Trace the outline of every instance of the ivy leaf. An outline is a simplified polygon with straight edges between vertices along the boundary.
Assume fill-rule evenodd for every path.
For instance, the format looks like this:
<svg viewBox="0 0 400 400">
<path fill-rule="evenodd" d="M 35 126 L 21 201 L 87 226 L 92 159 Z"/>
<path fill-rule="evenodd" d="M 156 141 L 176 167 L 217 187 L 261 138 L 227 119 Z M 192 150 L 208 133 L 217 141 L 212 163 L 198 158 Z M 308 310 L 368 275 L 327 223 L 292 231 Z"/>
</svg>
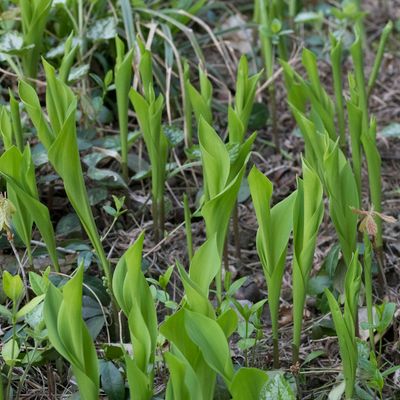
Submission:
<svg viewBox="0 0 400 400">
<path fill-rule="evenodd" d="M 117 33 L 116 27 L 117 29 L 116 20 L 112 17 L 108 17 L 101 19 L 97 20 L 93 26 L 91 26 L 86 36 L 93 41 L 106 40 L 114 38 Z"/>
<path fill-rule="evenodd" d="M 286 380 L 282 374 L 277 374 L 265 385 L 263 392 L 260 397 L 260 399 L 267 400 L 295 400 L 295 397 L 291 388 L 289 384 Z"/>
<path fill-rule="evenodd" d="M 100 360 L 100 374 L 102 387 L 107 395 L 109 400 L 117 400 L 125 398 L 125 385 L 121 373 L 111 361 L 106 361 Z"/>
</svg>

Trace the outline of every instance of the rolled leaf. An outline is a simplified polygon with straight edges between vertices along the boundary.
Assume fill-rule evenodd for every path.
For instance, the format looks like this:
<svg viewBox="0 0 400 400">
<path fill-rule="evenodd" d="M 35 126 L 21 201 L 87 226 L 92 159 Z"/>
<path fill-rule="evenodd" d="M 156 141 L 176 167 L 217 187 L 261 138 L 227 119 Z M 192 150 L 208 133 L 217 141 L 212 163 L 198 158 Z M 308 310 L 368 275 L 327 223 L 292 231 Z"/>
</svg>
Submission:
<svg viewBox="0 0 400 400">
<path fill-rule="evenodd" d="M 293 336 L 293 361 L 297 362 L 298 358 L 303 318 L 303 313 L 308 282 L 313 262 L 314 253 L 318 231 L 322 220 L 324 208 L 323 209 L 322 185 L 318 175 L 308 166 L 307 162 L 303 160 L 303 180 L 298 179 L 298 190 L 294 207 L 293 216 L 293 239 L 294 243 L 293 266 L 293 317 L 294 321 Z"/>
<path fill-rule="evenodd" d="M 278 337 L 279 301 L 286 259 L 286 255 L 289 238 L 293 227 L 293 209 L 297 193 L 295 192 L 272 208 L 270 206 L 273 188 L 272 184 L 267 177 L 262 174 L 256 167 L 253 167 L 249 175 L 248 180 L 251 194 L 259 226 L 256 239 L 257 251 L 261 261 L 267 284 L 268 294 L 268 300 L 271 316 L 274 345 L 277 346 Z M 275 350 L 276 357 L 279 357 L 277 347 Z M 279 359 L 275 359 L 275 364 L 279 363 Z"/>
<path fill-rule="evenodd" d="M 154 301 L 150 289 L 141 269 L 142 263 L 142 252 L 144 236 L 143 232 L 136 241 L 124 254 L 119 261 L 115 270 L 113 278 L 113 292 L 118 304 L 121 308 L 127 318 L 134 354 L 133 358 L 129 355 L 125 353 L 125 358 L 127 365 L 127 372 L 130 389 L 131 398 L 136 400 L 146 400 L 152 398 L 152 391 L 154 375 L 154 365 L 157 334 L 157 316 Z"/>
<path fill-rule="evenodd" d="M 62 291 L 51 284 L 48 286 L 44 304 L 44 318 L 46 325 L 50 342 L 59 353 L 71 364 L 72 370 L 75 375 L 81 397 L 86 400 L 97 400 L 99 397 L 99 372 L 98 361 L 95 347 L 93 343 L 88 330 L 82 318 L 82 295 L 83 267 L 80 267 L 73 278 L 63 287 Z"/>
<path fill-rule="evenodd" d="M 49 126 L 41 109 L 38 97 L 32 87 L 21 81 L 19 90 L 20 96 L 37 131 L 39 138 L 47 150 L 49 161 L 63 181 L 66 193 L 86 232 L 98 256 L 107 280 L 111 286 L 111 273 L 108 261 L 104 252 L 90 206 L 82 171 L 77 141 L 75 118 L 77 102 L 72 90 L 56 77 L 54 68 L 44 61 L 47 81 L 46 100 L 47 111 L 50 121 Z"/>
</svg>

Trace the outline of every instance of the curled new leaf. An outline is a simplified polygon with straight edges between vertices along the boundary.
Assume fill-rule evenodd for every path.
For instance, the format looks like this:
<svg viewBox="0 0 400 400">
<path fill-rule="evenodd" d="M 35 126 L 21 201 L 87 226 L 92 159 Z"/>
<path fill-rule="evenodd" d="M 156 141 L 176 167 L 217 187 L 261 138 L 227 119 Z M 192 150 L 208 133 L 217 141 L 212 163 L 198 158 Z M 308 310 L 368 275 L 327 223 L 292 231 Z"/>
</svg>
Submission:
<svg viewBox="0 0 400 400">
<path fill-rule="evenodd" d="M 152 390 L 154 374 L 154 368 L 155 352 L 157 336 L 157 319 L 154 301 L 147 282 L 141 269 L 142 261 L 142 252 L 144 236 L 143 232 L 136 241 L 125 253 L 119 261 L 114 273 L 113 280 L 113 291 L 118 304 L 121 308 L 127 318 L 134 356 L 125 353 L 125 358 L 127 366 L 127 374 L 130 387 L 130 392 L 132 400 L 149 400 L 152 396 Z"/>
<path fill-rule="evenodd" d="M 358 260 L 358 253 L 356 252 L 347 270 L 345 280 L 345 300 L 344 313 L 342 314 L 338 303 L 330 291 L 325 288 L 325 293 L 329 303 L 339 342 L 340 352 L 342 360 L 345 383 L 345 387 L 346 399 L 352 399 L 354 391 L 356 376 L 358 354 L 356 336 L 356 328 L 358 309 L 358 299 L 361 282 L 361 266 Z"/>
<path fill-rule="evenodd" d="M 298 178 L 298 191 L 294 208 L 293 219 L 293 238 L 294 244 L 293 267 L 293 316 L 294 320 L 293 337 L 293 358 L 294 362 L 298 361 L 299 350 L 303 317 L 303 312 L 308 282 L 312 266 L 314 253 L 318 231 L 322 220 L 324 208 L 323 209 L 322 185 L 318 175 L 308 166 L 307 162 L 303 160 L 303 181 Z"/>
<path fill-rule="evenodd" d="M 278 334 L 279 303 L 281 287 L 285 264 L 288 243 L 293 224 L 293 208 L 296 197 L 296 191 L 288 197 L 276 205 L 271 209 L 270 204 L 272 193 L 272 183 L 254 166 L 249 175 L 248 180 L 259 227 L 256 240 L 257 249 L 263 268 L 266 279 L 268 291 L 268 301 L 271 315 L 274 345 L 274 360 L 276 368 L 279 363 Z"/>
<path fill-rule="evenodd" d="M 70 88 L 56 77 L 54 68 L 44 61 L 47 81 L 46 98 L 46 104 L 50 125 L 48 124 L 42 111 L 38 97 L 32 87 L 25 82 L 21 82 L 19 89 L 20 96 L 37 131 L 39 138 L 47 150 L 50 162 L 63 181 L 66 193 L 86 232 L 99 258 L 109 286 L 111 286 L 111 273 L 109 263 L 104 252 L 90 206 L 82 171 L 78 147 L 75 120 L 77 101 Z"/>
<path fill-rule="evenodd" d="M 82 318 L 82 295 L 83 267 L 79 267 L 75 275 L 61 290 L 50 284 L 47 290 L 44 305 L 44 318 L 46 325 L 50 342 L 59 353 L 70 363 L 77 382 L 81 397 L 86 400 L 97 400 L 99 397 L 99 372 L 98 361 L 96 351 L 88 330 Z"/>
</svg>

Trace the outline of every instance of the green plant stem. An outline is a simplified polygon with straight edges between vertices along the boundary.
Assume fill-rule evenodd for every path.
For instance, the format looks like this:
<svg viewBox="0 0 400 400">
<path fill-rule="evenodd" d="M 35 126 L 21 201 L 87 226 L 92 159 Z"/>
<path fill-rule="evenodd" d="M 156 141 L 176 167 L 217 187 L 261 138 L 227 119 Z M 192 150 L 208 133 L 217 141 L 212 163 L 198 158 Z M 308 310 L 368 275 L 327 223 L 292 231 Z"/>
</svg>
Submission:
<svg viewBox="0 0 400 400">
<path fill-rule="evenodd" d="M 17 250 L 14 244 L 14 241 L 12 237 L 10 241 L 9 239 L 9 243 L 12 249 L 21 273 L 23 282 L 26 289 L 27 287 L 28 289 L 28 282 L 23 264 L 22 263 Z M 27 290 L 25 291 L 27 300 L 29 303 L 29 294 Z M 30 254 L 30 262 L 32 262 L 32 259 Z"/>
<path fill-rule="evenodd" d="M 261 49 L 265 66 L 266 78 L 267 80 L 272 79 L 274 67 L 274 47 L 271 38 L 267 36 L 266 32 L 260 32 Z M 275 82 L 271 82 L 269 89 L 269 94 L 270 110 L 272 125 L 272 134 L 276 152 L 279 152 L 280 146 L 277 131 L 276 99 Z M 258 14 L 260 29 L 262 28 L 268 31 L 269 27 L 270 16 L 268 16 L 267 7 L 264 0 L 259 0 L 255 3 L 258 8 Z"/>
<path fill-rule="evenodd" d="M 187 244 L 187 249 L 189 261 L 189 264 L 192 260 L 193 256 L 193 247 L 192 234 L 191 217 L 191 213 L 189 205 L 188 198 L 187 194 L 185 193 L 183 197 L 184 211 L 185 224 L 185 228 Z"/>
<path fill-rule="evenodd" d="M 364 270 L 365 292 L 367 309 L 367 313 L 369 328 L 369 333 L 370 345 L 371 351 L 375 352 L 375 347 L 373 329 L 373 308 L 372 285 L 372 254 L 371 244 L 367 234 L 364 234 Z"/>
<path fill-rule="evenodd" d="M 119 308 L 114 295 L 112 285 L 112 272 L 110 263 L 105 254 L 104 250 L 102 246 L 100 246 L 101 251 L 96 252 L 97 255 L 100 261 L 100 265 L 102 266 L 102 270 L 104 274 L 104 278 L 105 282 L 102 282 L 106 288 L 111 300 L 112 324 L 114 327 L 114 338 L 118 337 L 119 331 L 119 317 L 118 319 Z"/>
<path fill-rule="evenodd" d="M 10 99 L 11 123 L 12 121 L 13 132 L 15 139 L 16 145 L 22 154 L 24 150 L 23 134 L 22 130 L 20 113 L 19 109 L 19 105 L 15 98 L 14 97 L 11 91 L 9 91 Z"/>
<path fill-rule="evenodd" d="M 271 115 L 272 129 L 272 133 L 275 150 L 276 154 L 280 152 L 280 143 L 278 134 L 277 119 L 276 93 L 275 87 L 275 83 L 273 81 L 270 85 L 269 90 L 270 109 Z"/>
<path fill-rule="evenodd" d="M 245 321 L 245 338 L 247 342 L 248 339 L 248 332 L 249 322 L 247 318 Z M 245 356 L 245 366 L 248 367 L 248 347 L 246 342 Z"/>
<path fill-rule="evenodd" d="M 159 241 L 159 230 L 160 232 L 159 225 L 159 220 L 157 203 L 153 195 L 152 205 L 152 209 L 153 225 L 154 239 L 156 243 Z"/>
<path fill-rule="evenodd" d="M 333 76 L 334 92 L 335 94 L 337 119 L 339 131 L 340 143 L 340 147 L 344 150 L 346 146 L 345 129 L 344 100 L 343 102 L 343 83 L 341 63 L 342 53 L 342 45 L 340 41 L 335 43 L 335 38 L 331 39 L 332 44 L 331 57 L 332 72 Z"/>
<path fill-rule="evenodd" d="M 28 376 L 28 372 L 29 372 L 32 366 L 32 361 L 30 360 L 33 360 L 37 351 L 38 346 L 36 340 L 35 342 L 35 346 L 33 350 L 33 353 L 31 358 L 27 355 L 29 361 L 28 362 L 27 366 L 26 366 L 22 375 L 19 382 L 17 391 L 15 399 L 16 398 L 17 400 L 20 398 L 20 394 L 24 383 L 27 376 Z"/>
<path fill-rule="evenodd" d="M 4 393 L 3 378 L 1 372 L 0 374 L 0 400 L 4 400 Z"/>
<path fill-rule="evenodd" d="M 228 248 L 228 235 L 227 233 L 226 238 L 224 243 L 223 252 L 223 265 L 219 270 L 216 276 L 215 283 L 216 281 L 216 285 L 217 299 L 219 304 L 223 303 L 222 302 L 222 292 L 223 274 L 223 270 L 221 269 L 225 268 L 225 271 L 228 272 L 229 270 Z"/>
<path fill-rule="evenodd" d="M 239 223 L 238 208 L 238 204 L 237 201 L 233 209 L 232 218 L 232 224 L 235 244 L 236 256 L 238 262 L 240 263 L 241 259 L 241 251 L 240 234 Z"/>
<path fill-rule="evenodd" d="M 17 322 L 16 317 L 17 309 L 17 305 L 15 301 L 13 301 L 12 312 L 12 340 L 13 340 L 12 344 L 11 355 L 12 360 L 14 360 L 15 343 L 16 339 L 16 328 Z M 6 395 L 5 396 L 6 400 L 10 400 L 10 395 L 12 376 L 14 364 L 14 361 L 12 361 L 8 374 L 7 379 Z"/>
<path fill-rule="evenodd" d="M 294 27 L 294 19 L 296 15 L 296 12 L 297 4 L 296 0 L 290 0 L 289 5 L 289 10 L 290 26 L 293 27 Z"/>
<path fill-rule="evenodd" d="M 164 212 L 165 214 L 164 204 L 164 200 L 163 191 L 162 194 L 158 199 L 157 202 L 157 206 L 158 224 L 158 228 L 159 230 L 158 235 L 159 239 L 158 240 L 162 239 L 164 235 L 164 227 L 165 217 Z"/>
<path fill-rule="evenodd" d="M 393 27 L 393 22 L 389 21 L 385 27 L 382 32 L 378 49 L 374 62 L 373 66 L 372 71 L 369 78 L 368 85 L 367 96 L 369 98 L 376 82 L 382 62 L 385 48 L 389 36 L 392 31 Z"/>
<path fill-rule="evenodd" d="M 369 117 L 368 116 L 368 106 L 366 88 L 365 78 L 364 71 L 364 61 L 362 44 L 361 33 L 358 28 L 356 31 L 356 39 L 354 43 L 351 47 L 351 52 L 355 71 L 355 75 L 359 97 L 359 106 L 363 114 L 362 117 L 363 128 L 363 132 L 366 132 L 368 128 Z"/>
<path fill-rule="evenodd" d="M 191 147 L 193 143 L 193 137 L 192 139 L 193 134 L 192 121 L 192 105 L 190 99 L 189 93 L 190 75 L 189 63 L 185 59 L 184 66 L 184 88 L 185 92 L 184 101 L 184 121 L 185 143 L 186 147 Z"/>
</svg>

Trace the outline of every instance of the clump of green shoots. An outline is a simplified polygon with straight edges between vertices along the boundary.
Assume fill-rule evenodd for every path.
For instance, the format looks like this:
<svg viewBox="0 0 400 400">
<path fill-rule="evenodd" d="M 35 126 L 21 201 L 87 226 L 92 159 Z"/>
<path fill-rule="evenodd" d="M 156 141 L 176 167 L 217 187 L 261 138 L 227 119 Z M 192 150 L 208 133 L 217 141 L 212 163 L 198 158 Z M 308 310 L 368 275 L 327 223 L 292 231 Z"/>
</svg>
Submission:
<svg viewBox="0 0 400 400">
<path fill-rule="evenodd" d="M 266 77 L 267 81 L 273 78 L 275 59 L 275 54 L 274 43 L 272 39 L 273 32 L 272 31 L 278 22 L 274 24 L 272 23 L 273 19 L 270 12 L 271 8 L 265 0 L 256 0 L 254 8 L 255 12 L 254 19 L 257 24 L 259 24 L 261 48 L 265 69 Z M 279 141 L 277 129 L 276 91 L 275 84 L 272 80 L 269 85 L 269 106 L 272 123 L 272 133 L 276 150 L 279 150 Z"/>
<path fill-rule="evenodd" d="M 298 178 L 297 194 L 293 214 L 293 240 L 294 244 L 293 265 L 293 319 L 294 323 L 293 332 L 293 364 L 298 363 L 303 318 L 303 314 L 308 282 L 313 262 L 314 253 L 319 227 L 322 221 L 324 209 L 323 204 L 323 190 L 321 182 L 316 172 L 312 170 L 305 160 L 303 160 L 303 180 Z"/>
<path fill-rule="evenodd" d="M 279 326 L 278 322 L 279 316 L 279 305 L 282 282 L 286 260 L 286 255 L 288 243 L 293 224 L 293 209 L 296 196 L 296 191 L 285 199 L 271 208 L 270 204 L 273 190 L 273 186 L 267 177 L 263 175 L 260 171 L 253 167 L 248 178 L 251 194 L 259 225 L 256 242 L 258 252 L 262 265 L 267 284 L 268 294 L 268 303 L 270 311 L 272 324 L 272 332 L 274 351 L 274 367 L 279 369 Z"/>
<path fill-rule="evenodd" d="M 228 107 L 228 133 L 229 143 L 231 146 L 243 144 L 248 128 L 248 124 L 253 107 L 258 82 L 261 76 L 261 72 L 251 76 L 249 74 L 249 68 L 247 58 L 243 55 L 239 62 L 237 73 L 235 98 L 233 107 L 231 106 Z"/>
<path fill-rule="evenodd" d="M 27 250 L 29 262 L 32 266 L 32 252 L 31 247 L 32 229 L 33 221 L 37 225 L 47 246 L 49 254 L 56 270 L 59 271 L 59 265 L 56 250 L 54 230 L 51 223 L 49 211 L 46 206 L 39 201 L 39 196 L 36 184 L 35 170 L 30 151 L 29 144 L 24 149 L 22 130 L 20 119 L 19 104 L 10 91 L 10 106 L 11 112 L 8 112 L 6 108 L 2 107 L 0 113 L 0 132 L 3 142 L 5 151 L 0 158 L 0 173 L 7 182 L 7 190 L 10 201 L 18 209 L 13 218 L 14 225 L 18 235 L 24 243 Z"/>
<path fill-rule="evenodd" d="M 125 47 L 123 42 L 120 38 L 116 37 L 116 49 L 117 55 L 114 76 L 115 74 L 115 82 L 117 101 L 118 115 L 120 136 L 121 148 L 121 165 L 123 178 L 127 182 L 129 178 L 128 167 L 128 119 L 129 97 L 129 91 L 131 86 L 132 72 L 133 48 L 125 54 Z"/>
<path fill-rule="evenodd" d="M 36 183 L 35 170 L 30 151 L 29 145 L 27 145 L 22 154 L 14 145 L 7 149 L 0 158 L 0 175 L 5 178 L 7 185 L 7 189 L 10 200 L 14 204 L 17 211 L 13 217 L 14 226 L 19 236 L 23 242 L 27 250 L 29 262 L 33 265 L 31 245 L 33 223 L 35 223 L 39 230 L 47 247 L 48 252 L 53 263 L 55 270 L 59 272 L 59 264 L 56 249 L 55 236 L 48 208 L 40 202 Z"/>
<path fill-rule="evenodd" d="M 190 101 L 191 107 L 198 125 L 200 121 L 200 117 L 203 117 L 206 122 L 211 125 L 213 120 L 212 107 L 213 87 L 205 71 L 200 64 L 198 69 L 199 77 L 199 83 L 200 87 L 198 91 L 190 82 L 188 74 L 187 72 L 185 85 L 187 92 L 187 96 Z"/>
<path fill-rule="evenodd" d="M 134 244 L 126 251 L 119 261 L 113 276 L 113 289 L 117 302 L 127 319 L 134 355 L 133 357 L 124 350 L 124 356 L 126 364 L 128 381 L 130 388 L 131 399 L 136 400 L 148 400 L 152 398 L 154 373 L 155 353 L 157 337 L 157 318 L 155 304 L 150 289 L 141 269 L 142 263 L 142 251 L 144 236 L 142 233 Z"/>
<path fill-rule="evenodd" d="M 59 77 L 61 81 L 67 84 L 70 72 L 76 55 L 80 45 L 73 43 L 73 34 L 72 32 L 65 42 L 64 47 L 64 55 L 61 62 L 59 69 Z"/>
<path fill-rule="evenodd" d="M 25 76 L 29 78 L 36 78 L 43 41 L 43 35 L 48 16 L 52 5 L 52 0 L 19 0 L 20 10 L 21 14 L 22 28 L 24 44 L 27 48 L 22 55 L 22 65 Z"/>
<path fill-rule="evenodd" d="M 83 265 L 77 269 L 74 277 L 67 283 L 60 290 L 50 283 L 47 290 L 44 305 L 44 319 L 46 324 L 49 340 L 56 350 L 71 364 L 74 375 L 76 379 L 81 396 L 86 400 L 94 400 L 99 398 L 99 369 L 97 356 L 95 347 L 87 327 L 82 318 L 82 299 Z"/>
<path fill-rule="evenodd" d="M 66 193 L 88 236 L 95 250 L 105 277 L 105 283 L 112 296 L 112 277 L 110 265 L 103 248 L 91 209 L 83 176 L 78 147 L 75 121 L 76 115 L 77 100 L 70 88 L 57 77 L 54 68 L 44 61 L 44 66 L 47 80 L 46 99 L 47 112 L 50 124 L 43 113 L 37 93 L 28 83 L 21 81 L 19 87 L 19 95 L 37 131 L 39 139 L 47 150 L 49 161 L 63 181 Z"/>
<path fill-rule="evenodd" d="M 234 163 L 231 163 L 230 155 L 226 146 L 213 128 L 201 117 L 199 127 L 199 138 L 203 169 L 204 183 L 204 203 L 202 207 L 202 214 L 205 221 L 207 238 L 211 238 L 216 235 L 217 247 L 222 260 L 222 255 L 226 238 L 230 218 L 234 207 L 236 203 L 237 196 L 249 157 L 251 146 L 255 138 L 254 134 L 242 145 Z M 222 299 L 222 269 L 221 267 L 216 279 L 217 291 L 217 296 L 220 302 Z"/>
<path fill-rule="evenodd" d="M 131 87 L 129 96 L 134 108 L 143 136 L 151 163 L 152 177 L 152 213 L 154 228 L 155 240 L 158 241 L 162 238 L 164 230 L 164 199 L 166 172 L 166 166 L 168 154 L 168 141 L 163 131 L 161 123 L 162 114 L 164 107 L 164 99 L 161 94 L 156 96 L 154 89 L 151 52 L 141 45 L 141 58 L 139 68 L 143 90 L 143 95 Z"/>
<path fill-rule="evenodd" d="M 356 251 L 346 273 L 345 282 L 344 310 L 343 315 L 337 301 L 329 289 L 325 289 L 325 293 L 327 297 L 335 326 L 339 342 L 340 352 L 342 360 L 344 378 L 345 382 L 345 393 L 346 399 L 353 399 L 356 377 L 358 354 L 356 333 L 356 329 L 358 317 L 358 300 L 361 283 L 361 274 L 362 270 L 358 258 L 358 254 Z"/>
</svg>

